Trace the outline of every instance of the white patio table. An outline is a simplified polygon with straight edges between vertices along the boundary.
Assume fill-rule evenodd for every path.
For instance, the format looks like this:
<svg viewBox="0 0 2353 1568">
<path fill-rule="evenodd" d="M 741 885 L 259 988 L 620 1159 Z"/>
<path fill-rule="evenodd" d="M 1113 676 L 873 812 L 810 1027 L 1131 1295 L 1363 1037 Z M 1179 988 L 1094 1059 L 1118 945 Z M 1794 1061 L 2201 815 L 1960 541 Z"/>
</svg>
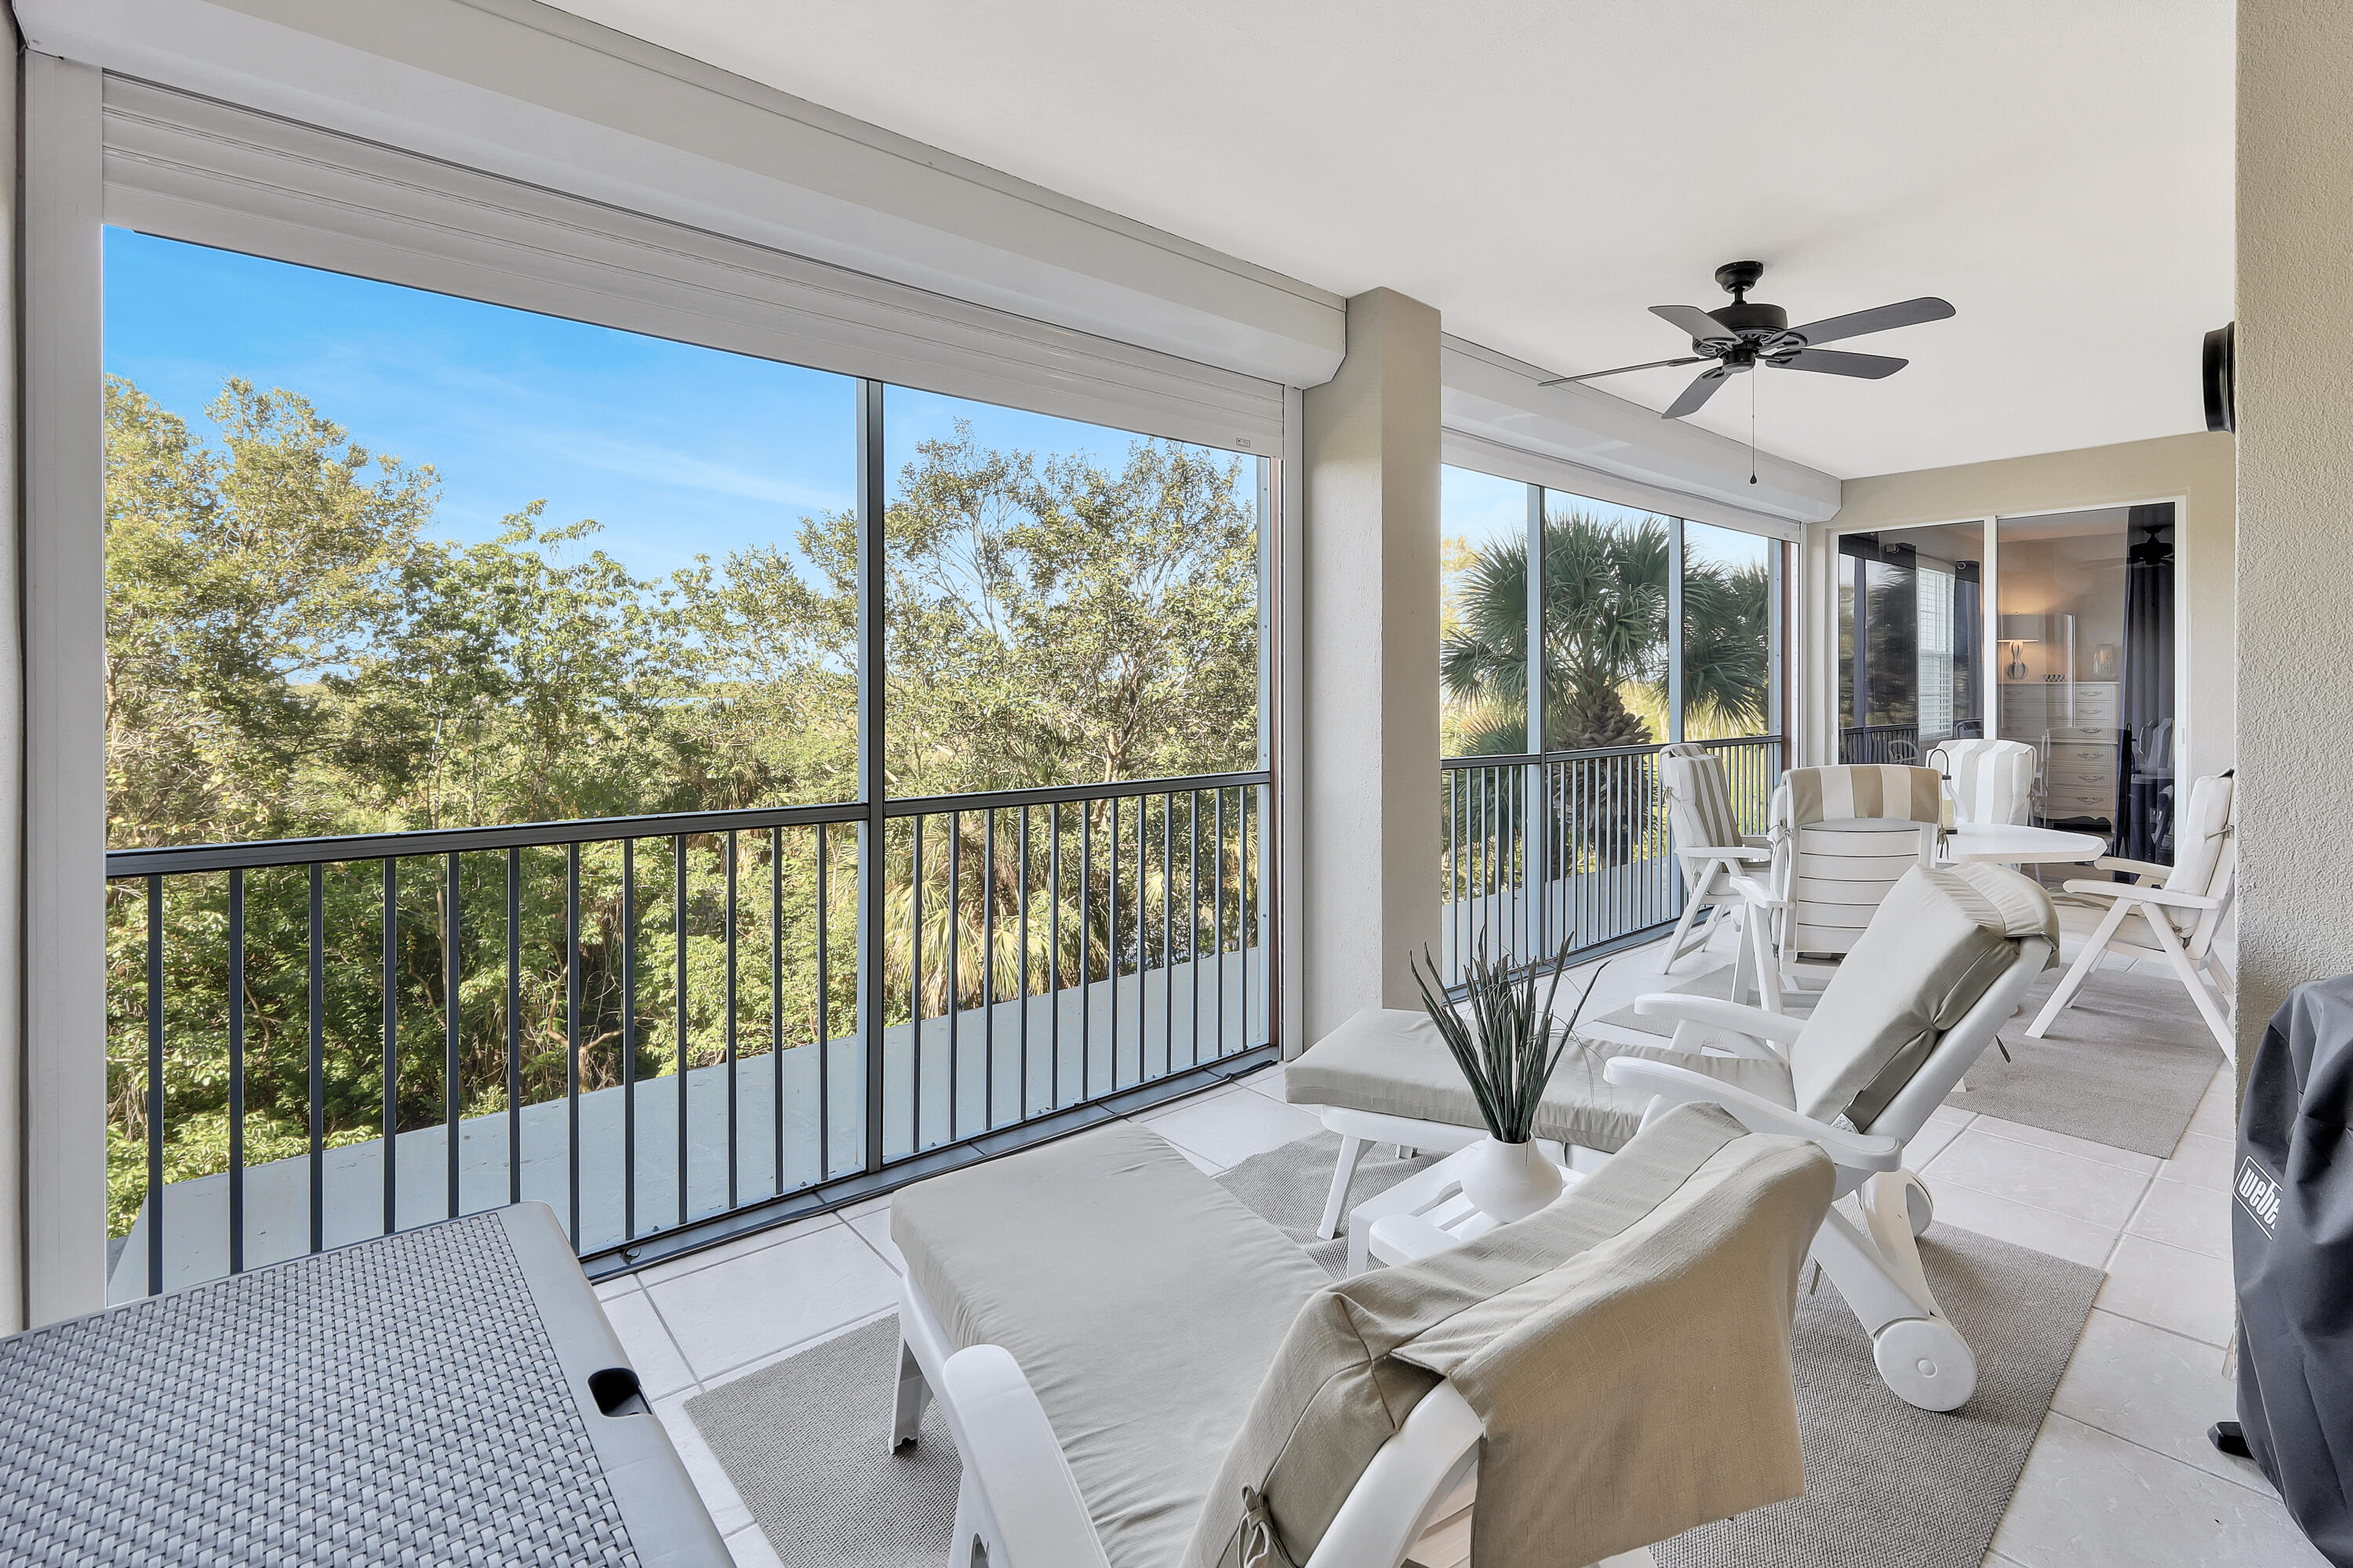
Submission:
<svg viewBox="0 0 2353 1568">
<path fill-rule="evenodd" d="M 2087 863 L 2108 852 L 2105 841 L 2097 835 L 2018 824 L 1960 823 L 1947 832 L 1939 854 L 1940 863 L 1987 862 L 2013 865 Z"/>
</svg>

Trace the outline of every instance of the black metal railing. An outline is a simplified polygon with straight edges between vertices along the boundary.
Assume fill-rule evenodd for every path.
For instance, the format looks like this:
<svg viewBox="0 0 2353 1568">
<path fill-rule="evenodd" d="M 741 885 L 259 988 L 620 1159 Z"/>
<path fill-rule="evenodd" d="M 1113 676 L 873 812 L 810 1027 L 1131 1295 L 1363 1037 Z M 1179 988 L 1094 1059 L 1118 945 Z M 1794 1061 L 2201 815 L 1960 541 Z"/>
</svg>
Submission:
<svg viewBox="0 0 2353 1568">
<path fill-rule="evenodd" d="M 1922 753 L 1917 725 L 1873 725 L 1841 727 L 1839 733 L 1839 759 L 1841 764 L 1883 764 L 1921 765 Z"/>
<path fill-rule="evenodd" d="M 1270 1054 L 1263 872 L 1268 774 L 1251 773 L 939 798 L 109 853 L 111 1155 L 116 1300 L 527 1197 L 549 1201 L 596 1273 L 887 1187 L 947 1163 L 1250 1065 Z"/>
<path fill-rule="evenodd" d="M 1598 953 L 1643 938 L 1680 917 L 1685 894 L 1657 774 L 1655 745 L 1546 753 L 1446 758 L 1440 763 L 1443 970 L 1451 983 L 1461 981 L 1470 956 L 1482 945 L 1490 955 L 1523 964 L 1549 957 L 1572 938 L 1576 953 Z M 1761 833 L 1783 761 L 1778 736 L 1699 742 L 1721 758 L 1744 831 Z"/>
</svg>

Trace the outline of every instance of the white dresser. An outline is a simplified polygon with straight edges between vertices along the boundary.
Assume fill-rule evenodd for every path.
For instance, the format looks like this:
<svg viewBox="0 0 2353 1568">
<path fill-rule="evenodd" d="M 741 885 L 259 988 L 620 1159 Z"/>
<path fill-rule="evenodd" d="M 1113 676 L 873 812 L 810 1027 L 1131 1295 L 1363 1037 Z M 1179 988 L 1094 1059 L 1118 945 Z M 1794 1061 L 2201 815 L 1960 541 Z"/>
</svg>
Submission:
<svg viewBox="0 0 2353 1568">
<path fill-rule="evenodd" d="M 2114 682 L 2003 682 L 1998 685 L 1998 735 L 2034 745 L 2041 753 L 2038 816 L 2048 821 L 2089 817 L 2115 820 L 2116 810 L 2119 686 Z"/>
</svg>

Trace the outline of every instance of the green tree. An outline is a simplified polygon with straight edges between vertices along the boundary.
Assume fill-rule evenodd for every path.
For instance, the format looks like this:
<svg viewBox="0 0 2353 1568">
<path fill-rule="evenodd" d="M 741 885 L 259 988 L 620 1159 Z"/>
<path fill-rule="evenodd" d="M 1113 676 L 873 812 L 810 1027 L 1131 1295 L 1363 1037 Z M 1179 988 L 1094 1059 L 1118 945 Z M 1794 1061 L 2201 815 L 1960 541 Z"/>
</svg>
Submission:
<svg viewBox="0 0 2353 1568">
<path fill-rule="evenodd" d="M 1552 749 L 1638 745 L 1660 738 L 1629 702 L 1630 692 L 1648 697 L 1645 706 L 1664 705 L 1671 553 L 1665 523 L 1655 516 L 1624 528 L 1573 509 L 1547 515 L 1542 540 L 1546 744 Z M 1445 694 L 1474 715 L 1460 741 L 1465 755 L 1521 751 L 1526 698 L 1526 546 L 1516 539 L 1484 546 L 1463 569 L 1440 655 Z M 1762 726 L 1769 679 L 1767 651 L 1768 578 L 1762 567 L 1728 570 L 1709 563 L 1687 562 L 1683 580 L 1683 683 L 1687 715 L 1730 730 Z"/>
<path fill-rule="evenodd" d="M 369 452 L 299 397 L 231 379 L 206 412 L 220 432 L 218 450 L 193 440 L 185 424 L 120 376 L 106 381 L 106 723 L 111 843 L 127 845 L 279 836 L 316 830 L 343 809 L 303 765 L 331 734 L 341 673 L 389 632 L 399 604 L 399 572 L 435 503 L 434 471 Z"/>
<path fill-rule="evenodd" d="M 803 518 L 797 552 L 760 544 L 653 580 L 596 549 L 594 520 L 550 525 L 538 501 L 519 505 L 497 537 L 467 546 L 432 538 L 435 471 L 369 452 L 299 396 L 231 381 L 209 409 L 210 442 L 124 380 L 107 387 L 110 842 L 119 847 L 705 810 L 846 800 L 856 796 L 857 520 Z M 1239 462 L 1166 442 L 1138 441 L 1116 472 L 1078 460 L 984 450 L 967 431 L 920 448 L 887 514 L 885 770 L 894 795 L 1196 773 L 1250 767 L 1256 733 L 1257 524 Z M 516 851 L 512 1018 L 505 853 L 405 859 L 393 867 L 394 1126 L 405 1129 L 504 1107 L 511 1033 L 524 1103 L 603 1086 L 821 1040 L 849 1029 L 857 993 L 854 832 L 802 826 Z M 291 867 L 244 875 L 246 968 L 229 972 L 227 874 L 164 879 L 165 1172 L 171 1181 L 224 1169 L 233 1129 L 249 1164 L 301 1152 L 309 1139 L 308 872 Z M 1031 988 L 1076 980 L 1079 928 L 1096 979 L 1140 964 L 1148 941 L 1190 949 L 1136 918 L 1161 884 L 1132 856 L 1089 888 L 1045 885 L 1050 853 L 1000 811 L 994 861 L 977 812 L 957 829 L 965 881 L 950 902 L 937 838 L 924 861 L 924 1008 L 1016 994 L 1023 890 L 1062 916 L 1064 951 L 1032 931 Z M 321 872 L 324 1131 L 330 1144 L 379 1137 L 384 1117 L 385 867 L 364 859 Z M 144 1197 L 147 1102 L 144 888 L 110 887 L 110 1183 L 118 1234 Z M 885 839 L 886 1022 L 907 1018 L 915 894 L 902 820 Z M 227 1020 L 242 1003 L 247 1115 L 228 1126 Z M 1237 912 L 1244 859 L 1200 849 L 1208 886 Z M 1129 837 L 1207 830 L 1161 807 L 1126 819 Z M 1108 908 L 1116 882 L 1124 944 L 1114 952 Z M 944 962 L 949 922 L 961 933 L 955 973 Z M 829 959 L 820 996 L 815 959 L 822 924 Z M 460 974 L 455 1020 L 445 1012 L 450 969 Z M 444 1076 L 454 1022 L 459 1079 Z"/>
</svg>

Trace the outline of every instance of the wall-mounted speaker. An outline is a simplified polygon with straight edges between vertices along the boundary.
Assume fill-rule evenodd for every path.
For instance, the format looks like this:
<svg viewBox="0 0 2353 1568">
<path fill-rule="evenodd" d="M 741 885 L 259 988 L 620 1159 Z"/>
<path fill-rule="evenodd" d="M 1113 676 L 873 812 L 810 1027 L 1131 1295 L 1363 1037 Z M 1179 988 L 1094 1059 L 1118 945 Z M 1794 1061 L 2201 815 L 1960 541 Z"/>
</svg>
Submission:
<svg viewBox="0 0 2353 1568">
<path fill-rule="evenodd" d="M 2234 323 L 2204 334 L 2202 374 L 2203 397 L 2207 429 L 2211 431 L 2235 431 L 2234 370 Z"/>
</svg>

